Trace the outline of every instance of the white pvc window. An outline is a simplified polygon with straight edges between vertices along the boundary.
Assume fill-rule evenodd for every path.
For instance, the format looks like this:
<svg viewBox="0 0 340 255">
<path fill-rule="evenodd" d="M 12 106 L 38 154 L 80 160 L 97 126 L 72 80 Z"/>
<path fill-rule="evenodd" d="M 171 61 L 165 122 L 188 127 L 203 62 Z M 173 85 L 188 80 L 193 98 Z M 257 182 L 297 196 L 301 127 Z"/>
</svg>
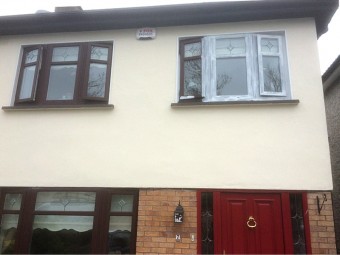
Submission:
<svg viewBox="0 0 340 255">
<path fill-rule="evenodd" d="M 202 48 L 200 52 L 201 58 L 201 69 L 200 78 L 203 82 L 199 91 L 200 95 L 195 95 L 196 98 L 201 96 L 203 102 L 220 101 L 255 100 L 278 100 L 290 98 L 290 91 L 288 81 L 288 67 L 284 42 L 284 33 L 279 32 L 267 33 L 208 36 L 201 38 Z M 189 69 L 184 66 L 182 76 L 187 77 L 192 81 L 191 69 Z M 186 79 L 182 79 L 185 81 L 181 85 L 185 90 L 187 87 L 185 83 Z M 195 69 L 197 73 L 197 65 Z M 179 99 L 187 99 L 182 97 Z M 183 55 L 186 56 L 184 51 Z M 185 40 L 190 41 L 190 39 Z"/>
</svg>

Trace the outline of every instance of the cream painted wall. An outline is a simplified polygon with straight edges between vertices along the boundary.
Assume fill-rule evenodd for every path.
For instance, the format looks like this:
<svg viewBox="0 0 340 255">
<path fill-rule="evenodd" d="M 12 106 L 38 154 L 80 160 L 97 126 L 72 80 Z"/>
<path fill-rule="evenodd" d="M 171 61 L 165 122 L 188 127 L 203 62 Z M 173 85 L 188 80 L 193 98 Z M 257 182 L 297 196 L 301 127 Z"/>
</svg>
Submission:
<svg viewBox="0 0 340 255">
<path fill-rule="evenodd" d="M 114 40 L 114 51 L 110 95 L 110 102 L 116 107 L 112 110 L 95 109 L 91 110 L 56 110 L 0 111 L 0 186 L 146 187 L 260 189 L 311 190 L 328 190 L 332 188 L 329 154 L 323 97 L 314 23 L 311 19 L 288 20 L 179 27 L 157 28 L 157 39 L 150 41 L 139 41 L 135 39 L 135 29 L 79 33 L 32 35 L 0 37 L 0 102 L 2 106 L 11 106 L 21 45 L 44 43 L 108 40 Z M 301 100 L 298 105 L 277 105 L 257 106 L 253 105 L 180 108 L 171 108 L 170 104 L 176 101 L 178 37 L 196 35 L 267 31 L 285 30 L 293 98 Z"/>
</svg>

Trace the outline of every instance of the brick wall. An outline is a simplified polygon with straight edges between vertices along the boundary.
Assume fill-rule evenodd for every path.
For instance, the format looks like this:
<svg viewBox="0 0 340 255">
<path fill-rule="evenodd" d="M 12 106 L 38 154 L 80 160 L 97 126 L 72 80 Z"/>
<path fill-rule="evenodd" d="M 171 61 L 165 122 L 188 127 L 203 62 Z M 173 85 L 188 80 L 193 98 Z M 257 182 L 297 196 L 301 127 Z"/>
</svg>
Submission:
<svg viewBox="0 0 340 255">
<path fill-rule="evenodd" d="M 145 253 L 150 254 L 197 254 L 197 204 L 196 191 L 188 190 L 162 189 L 141 189 L 139 195 L 139 201 L 137 233 L 136 252 L 137 254 L 141 254 Z M 174 222 L 174 211 L 180 200 L 180 202 L 184 209 L 184 222 L 179 224 Z M 181 241 L 176 241 L 176 234 L 181 236 Z M 194 240 L 191 239 L 193 234 Z"/>
<path fill-rule="evenodd" d="M 334 227 L 334 223 L 333 214 L 331 192 L 319 192 L 317 193 L 308 193 L 308 205 L 309 217 L 311 233 L 311 238 L 312 254 L 336 254 L 335 234 Z M 320 200 L 320 204 L 322 204 L 323 198 L 323 194 L 326 194 L 327 200 L 324 204 L 324 206 L 319 216 L 317 207 L 316 196 L 318 196 Z"/>
</svg>

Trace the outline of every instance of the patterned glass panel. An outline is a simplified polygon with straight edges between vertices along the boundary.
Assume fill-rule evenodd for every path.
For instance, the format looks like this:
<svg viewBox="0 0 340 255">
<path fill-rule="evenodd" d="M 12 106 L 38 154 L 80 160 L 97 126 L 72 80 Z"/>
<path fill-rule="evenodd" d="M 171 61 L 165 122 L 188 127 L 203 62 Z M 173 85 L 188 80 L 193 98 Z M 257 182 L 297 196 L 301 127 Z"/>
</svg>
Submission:
<svg viewBox="0 0 340 255">
<path fill-rule="evenodd" d="M 107 61 L 108 59 L 108 48 L 93 46 L 91 48 L 91 59 L 94 60 L 100 60 Z"/>
<path fill-rule="evenodd" d="M 31 239 L 30 253 L 35 254 L 78 254 L 85 253 L 89 254 L 91 251 L 91 246 L 93 222 L 93 216 L 73 216 L 51 215 L 36 215 L 34 219 L 33 226 L 32 241 Z"/>
<path fill-rule="evenodd" d="M 279 43 L 278 39 L 272 38 L 262 38 L 261 41 L 261 51 L 264 53 L 279 53 Z"/>
<path fill-rule="evenodd" d="M 238 55 L 242 55 L 246 53 L 246 45 L 245 38 L 225 38 L 223 39 L 217 39 L 216 42 L 216 55 L 225 55 L 229 56 Z"/>
<path fill-rule="evenodd" d="M 51 66 L 50 73 L 49 81 L 48 85 L 47 100 L 73 100 L 76 76 L 77 66 L 75 65 L 54 65 L 56 66 Z"/>
<path fill-rule="evenodd" d="M 22 81 L 21 86 L 20 94 L 19 95 L 19 99 L 27 99 L 32 97 L 32 91 L 34 83 L 34 77 L 36 69 L 36 66 L 29 66 L 24 68 Z"/>
<path fill-rule="evenodd" d="M 133 210 L 133 195 L 112 195 L 111 204 L 111 212 L 132 212 Z"/>
<path fill-rule="evenodd" d="M 189 60 L 184 62 L 184 96 L 201 96 L 202 92 L 202 85 L 201 72 L 202 74 L 201 67 L 201 62 L 200 58 L 195 60 Z"/>
<path fill-rule="evenodd" d="M 202 254 L 213 254 L 214 252 L 214 246 L 213 225 L 213 193 L 211 192 L 205 192 L 201 194 L 201 216 L 202 230 L 201 228 L 202 238 L 201 242 L 202 250 Z"/>
<path fill-rule="evenodd" d="M 94 211 L 96 194 L 95 192 L 38 192 L 36 201 L 35 210 L 38 211 Z"/>
<path fill-rule="evenodd" d="M 90 63 L 89 78 L 88 85 L 87 96 L 94 97 L 104 97 L 105 95 L 105 87 L 106 79 L 107 65 L 105 64 L 100 64 L 92 63 L 91 65 Z"/>
<path fill-rule="evenodd" d="M 302 204 L 302 195 L 300 194 L 290 194 L 290 200 L 291 218 L 292 230 L 293 240 L 294 250 L 294 254 L 306 254 L 306 244 L 305 240 L 304 223 L 304 217 L 303 219 L 304 214 Z"/>
<path fill-rule="evenodd" d="M 130 250 L 131 237 L 132 221 L 132 217 L 130 216 L 111 216 L 110 218 L 109 229 L 109 245 L 108 243 L 109 249 L 109 253 L 122 254 L 127 254 L 131 253 Z"/>
<path fill-rule="evenodd" d="M 15 239 L 17 230 L 19 215 L 13 214 L 4 214 L 3 216 L 2 214 L 0 233 L 0 253 L 3 254 L 13 254 L 14 252 Z"/>
<path fill-rule="evenodd" d="M 25 64 L 32 63 L 36 62 L 38 58 L 38 51 L 39 53 L 38 49 L 34 49 L 36 50 L 33 50 L 29 52 L 27 52 L 25 59 Z"/>
<path fill-rule="evenodd" d="M 5 198 L 4 209 L 7 210 L 20 210 L 21 206 L 22 196 L 22 194 L 6 194 Z"/>
<path fill-rule="evenodd" d="M 200 42 L 195 42 L 197 43 L 185 44 L 184 49 L 184 57 L 190 57 L 201 56 L 202 49 L 201 44 Z"/>
<path fill-rule="evenodd" d="M 264 86 L 264 91 L 267 92 L 282 92 L 282 85 L 281 76 L 280 65 L 280 61 L 279 57 L 273 56 L 263 56 L 263 66 Z"/>
<path fill-rule="evenodd" d="M 62 62 L 73 61 L 77 61 L 78 59 L 78 57 L 79 47 L 75 46 L 77 47 L 58 47 L 53 49 L 52 60 L 54 62 Z"/>
<path fill-rule="evenodd" d="M 246 59 L 242 57 L 243 58 L 238 58 L 221 58 L 216 60 L 216 95 L 248 95 L 247 72 Z"/>
</svg>

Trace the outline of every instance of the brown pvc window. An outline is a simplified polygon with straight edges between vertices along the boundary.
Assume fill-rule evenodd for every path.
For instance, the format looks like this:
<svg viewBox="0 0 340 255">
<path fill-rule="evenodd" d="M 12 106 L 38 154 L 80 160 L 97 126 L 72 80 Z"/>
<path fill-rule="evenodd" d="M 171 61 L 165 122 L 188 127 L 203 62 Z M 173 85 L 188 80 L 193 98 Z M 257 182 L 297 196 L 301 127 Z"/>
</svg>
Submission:
<svg viewBox="0 0 340 255">
<path fill-rule="evenodd" d="M 83 189 L 79 188 L 69 189 L 33 189 L 29 188 L 11 189 L 1 189 L 0 204 L 0 218 L 2 227 L 0 233 L 0 253 L 14 254 L 19 253 L 44 254 L 55 254 L 59 253 L 66 254 L 114 253 L 125 254 L 135 253 L 138 195 L 138 190 L 94 189 Z"/>
<path fill-rule="evenodd" d="M 181 68 L 180 77 L 180 99 L 202 99 L 202 61 L 201 57 L 202 53 L 202 45 L 201 38 L 191 38 L 193 39 L 180 40 L 180 59 L 181 63 L 180 64 Z"/>
<path fill-rule="evenodd" d="M 112 50 L 113 46 L 112 42 L 92 42 L 90 43 L 79 43 L 57 44 L 41 45 L 24 47 L 16 95 L 15 105 L 73 105 L 96 104 L 106 104 L 108 103 L 112 57 Z"/>
</svg>

